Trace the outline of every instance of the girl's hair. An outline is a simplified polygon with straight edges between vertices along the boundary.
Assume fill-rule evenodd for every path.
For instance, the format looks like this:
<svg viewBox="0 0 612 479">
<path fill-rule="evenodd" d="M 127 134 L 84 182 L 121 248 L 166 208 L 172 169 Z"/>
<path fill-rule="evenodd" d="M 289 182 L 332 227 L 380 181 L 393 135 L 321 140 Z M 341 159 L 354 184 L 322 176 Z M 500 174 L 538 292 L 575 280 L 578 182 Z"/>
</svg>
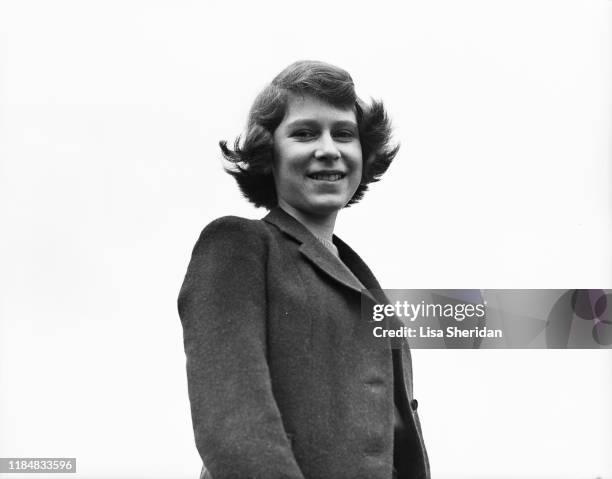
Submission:
<svg viewBox="0 0 612 479">
<path fill-rule="evenodd" d="M 370 183 L 378 181 L 398 152 L 399 146 L 391 144 L 391 125 L 382 103 L 374 100 L 369 106 L 356 96 L 353 81 L 349 73 L 338 67 L 320 61 L 299 61 L 290 65 L 274 78 L 257 96 L 249 112 L 246 134 L 241 146 L 241 136 L 236 138 L 233 151 L 224 140 L 219 142 L 224 158 L 233 164 L 233 167 L 225 167 L 226 171 L 235 178 L 244 196 L 257 207 L 262 206 L 269 209 L 277 205 L 277 196 L 272 172 L 273 156 L 273 136 L 274 132 L 285 116 L 290 94 L 311 95 L 341 109 L 354 108 L 359 129 L 359 137 L 362 150 L 363 170 L 361 181 L 355 193 L 346 206 L 354 204 L 362 198 Z"/>
</svg>

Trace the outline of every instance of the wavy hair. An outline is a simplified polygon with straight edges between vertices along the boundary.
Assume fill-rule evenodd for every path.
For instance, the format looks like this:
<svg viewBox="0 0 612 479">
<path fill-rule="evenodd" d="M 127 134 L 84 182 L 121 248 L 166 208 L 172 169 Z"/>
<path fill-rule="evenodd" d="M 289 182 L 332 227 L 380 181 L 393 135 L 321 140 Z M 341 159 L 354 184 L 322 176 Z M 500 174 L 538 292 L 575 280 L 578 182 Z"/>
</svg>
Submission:
<svg viewBox="0 0 612 479">
<path fill-rule="evenodd" d="M 229 148 L 226 141 L 219 142 L 223 157 L 233 165 L 224 169 L 235 178 L 242 193 L 255 206 L 270 209 L 277 205 L 278 200 L 272 172 L 273 156 L 273 134 L 285 116 L 290 94 L 311 95 L 341 109 L 354 108 L 359 130 L 359 138 L 362 150 L 363 166 L 362 178 L 355 193 L 346 206 L 349 206 L 359 201 L 367 190 L 370 183 L 378 181 L 386 171 L 399 150 L 399 145 L 391 144 L 391 124 L 381 101 L 373 101 L 369 106 L 356 95 L 353 81 L 349 73 L 339 67 L 318 61 L 299 61 L 290 65 L 280 73 L 258 94 L 250 110 L 244 142 L 239 135 L 234 142 L 233 149 Z"/>
</svg>

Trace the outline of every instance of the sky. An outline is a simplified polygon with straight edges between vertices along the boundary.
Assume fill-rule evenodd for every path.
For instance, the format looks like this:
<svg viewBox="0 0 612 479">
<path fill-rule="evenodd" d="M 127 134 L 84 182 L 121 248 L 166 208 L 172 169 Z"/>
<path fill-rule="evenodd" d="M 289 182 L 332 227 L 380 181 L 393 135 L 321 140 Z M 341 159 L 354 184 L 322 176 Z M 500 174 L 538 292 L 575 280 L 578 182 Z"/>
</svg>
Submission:
<svg viewBox="0 0 612 479">
<path fill-rule="evenodd" d="M 217 143 L 241 134 L 254 96 L 284 67 L 297 59 L 317 59 L 337 64 L 352 73 L 360 97 L 385 101 L 401 151 L 383 180 L 372 187 L 363 201 L 340 214 L 335 232 L 363 257 L 385 288 L 612 288 L 611 42 L 612 2 L 567 0 L 351 2 L 209 1 L 0 1 L 0 341 L 0 457 L 77 457 L 78 478 L 197 477 L 201 463 L 194 445 L 188 402 L 181 328 L 175 303 L 194 242 L 205 225 L 223 214 L 259 218 L 266 213 L 247 204 L 223 167 Z M 612 355 L 609 350 L 414 351 L 415 393 L 435 478 L 612 478 Z"/>
</svg>

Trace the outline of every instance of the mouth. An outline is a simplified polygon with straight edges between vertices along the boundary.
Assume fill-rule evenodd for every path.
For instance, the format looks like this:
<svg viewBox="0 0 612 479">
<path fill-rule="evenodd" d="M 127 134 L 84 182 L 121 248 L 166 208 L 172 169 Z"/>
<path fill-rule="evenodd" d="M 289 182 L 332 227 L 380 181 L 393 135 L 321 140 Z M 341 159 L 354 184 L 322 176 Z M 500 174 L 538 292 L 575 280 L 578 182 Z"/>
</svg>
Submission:
<svg viewBox="0 0 612 479">
<path fill-rule="evenodd" d="M 342 172 L 338 171 L 319 171 L 321 172 L 316 172 L 306 175 L 313 180 L 320 181 L 335 182 L 340 180 L 346 176 L 346 174 Z"/>
</svg>

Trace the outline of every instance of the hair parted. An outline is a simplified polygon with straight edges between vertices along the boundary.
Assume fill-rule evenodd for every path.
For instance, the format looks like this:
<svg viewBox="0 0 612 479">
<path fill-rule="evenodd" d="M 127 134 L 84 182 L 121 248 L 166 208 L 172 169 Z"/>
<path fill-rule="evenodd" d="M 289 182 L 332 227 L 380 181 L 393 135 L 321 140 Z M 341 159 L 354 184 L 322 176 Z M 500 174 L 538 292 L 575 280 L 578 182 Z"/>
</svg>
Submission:
<svg viewBox="0 0 612 479">
<path fill-rule="evenodd" d="M 346 206 L 354 204 L 362 198 L 370 183 L 378 181 L 386 171 L 399 150 L 399 145 L 393 145 L 391 141 L 391 124 L 381 101 L 374 101 L 369 106 L 356 95 L 353 81 L 349 73 L 339 67 L 319 61 L 299 61 L 290 65 L 275 77 L 257 96 L 249 112 L 246 133 L 244 140 L 239 136 L 235 140 L 233 150 L 228 147 L 226 141 L 219 142 L 223 157 L 232 164 L 226 171 L 235 178 L 242 193 L 254 206 L 270 209 L 277 205 L 277 195 L 272 172 L 273 156 L 273 134 L 285 116 L 290 94 L 311 95 L 338 108 L 354 108 L 359 129 L 359 138 L 362 150 L 363 164 L 362 179 L 355 193 Z"/>
</svg>

